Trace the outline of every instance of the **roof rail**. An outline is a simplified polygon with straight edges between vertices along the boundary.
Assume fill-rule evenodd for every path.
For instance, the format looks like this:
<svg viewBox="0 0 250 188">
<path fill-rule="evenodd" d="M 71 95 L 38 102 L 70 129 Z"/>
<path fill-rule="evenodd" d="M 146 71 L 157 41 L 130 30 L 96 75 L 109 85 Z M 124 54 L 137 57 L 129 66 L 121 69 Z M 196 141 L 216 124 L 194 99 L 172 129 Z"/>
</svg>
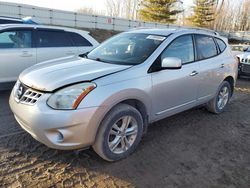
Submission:
<svg viewBox="0 0 250 188">
<path fill-rule="evenodd" d="M 168 27 L 164 28 L 150 27 L 135 27 L 128 30 L 130 31 L 144 29 L 187 29 L 198 30 L 203 31 L 214 34 L 215 35 L 219 36 L 221 35 L 217 32 L 213 30 L 204 28 L 196 27 L 179 26 L 176 25 L 165 25 Z"/>
<path fill-rule="evenodd" d="M 218 35 L 219 37 L 220 34 L 214 30 L 210 29 L 203 28 L 199 27 L 192 27 L 184 26 L 180 26 L 180 28 L 187 29 L 198 30 L 205 31 L 211 33 L 215 35 Z M 174 29 L 175 28 L 177 27 L 173 25 Z M 168 26 L 171 28 L 171 25 Z"/>
</svg>

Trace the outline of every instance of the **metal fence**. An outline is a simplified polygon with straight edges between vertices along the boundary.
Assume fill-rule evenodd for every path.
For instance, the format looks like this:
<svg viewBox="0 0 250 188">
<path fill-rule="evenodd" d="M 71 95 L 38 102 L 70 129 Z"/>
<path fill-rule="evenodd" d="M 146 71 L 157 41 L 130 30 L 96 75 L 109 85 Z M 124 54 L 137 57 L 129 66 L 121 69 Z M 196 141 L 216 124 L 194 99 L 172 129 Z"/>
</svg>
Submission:
<svg viewBox="0 0 250 188">
<path fill-rule="evenodd" d="M 186 28 L 182 26 L 145 22 L 133 20 L 129 20 L 120 18 L 106 17 L 108 16 L 91 15 L 74 12 L 58 10 L 51 9 L 21 4 L 10 3 L 4 2 L 0 2 L 0 16 L 6 16 L 22 18 L 24 17 L 31 16 L 33 19 L 35 21 L 42 24 L 53 25 L 65 26 L 69 27 L 88 28 L 101 29 L 121 31 L 125 31 L 130 29 L 139 27 L 160 28 Z M 249 41 L 250 37 L 250 32 L 218 32 L 222 35 L 227 37 L 231 39 L 242 41 Z"/>
</svg>

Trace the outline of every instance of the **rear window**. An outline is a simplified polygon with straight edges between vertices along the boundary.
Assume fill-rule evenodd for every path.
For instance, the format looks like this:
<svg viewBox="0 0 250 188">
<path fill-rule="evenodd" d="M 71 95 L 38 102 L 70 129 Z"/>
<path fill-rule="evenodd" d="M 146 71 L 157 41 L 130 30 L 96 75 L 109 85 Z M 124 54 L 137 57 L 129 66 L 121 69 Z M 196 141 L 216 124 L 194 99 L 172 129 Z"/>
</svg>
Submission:
<svg viewBox="0 0 250 188">
<path fill-rule="evenodd" d="M 216 38 L 215 39 L 219 47 L 220 51 L 221 52 L 222 52 L 226 49 L 226 45 L 225 42 L 220 39 Z"/>
<path fill-rule="evenodd" d="M 213 37 L 204 35 L 195 35 L 196 46 L 197 50 L 198 60 L 206 59 L 212 57 L 216 56 L 217 54 L 217 50 L 216 45 L 214 41 Z"/>
<path fill-rule="evenodd" d="M 38 37 L 37 46 L 40 47 L 67 47 L 72 46 L 72 43 L 70 39 L 66 33 L 67 32 L 62 31 L 42 30 L 38 30 Z"/>
<path fill-rule="evenodd" d="M 74 44 L 74 46 L 93 46 L 89 41 L 79 34 L 78 33 L 68 32 Z"/>
</svg>

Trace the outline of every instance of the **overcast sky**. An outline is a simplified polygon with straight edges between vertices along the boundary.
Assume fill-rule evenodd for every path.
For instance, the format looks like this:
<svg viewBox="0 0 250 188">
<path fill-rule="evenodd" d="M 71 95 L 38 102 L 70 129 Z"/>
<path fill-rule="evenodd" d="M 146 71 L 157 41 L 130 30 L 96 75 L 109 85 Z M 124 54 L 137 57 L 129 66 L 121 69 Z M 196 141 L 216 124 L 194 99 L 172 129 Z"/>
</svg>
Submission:
<svg viewBox="0 0 250 188">
<path fill-rule="evenodd" d="M 4 2 L 20 3 L 25 4 L 33 5 L 43 7 L 54 9 L 59 9 L 63 10 L 74 11 L 80 8 L 85 7 L 93 8 L 94 10 L 101 11 L 105 10 L 105 0 L 4 0 Z M 193 0 L 182 0 L 184 3 L 185 7 L 189 6 L 192 4 Z"/>
</svg>

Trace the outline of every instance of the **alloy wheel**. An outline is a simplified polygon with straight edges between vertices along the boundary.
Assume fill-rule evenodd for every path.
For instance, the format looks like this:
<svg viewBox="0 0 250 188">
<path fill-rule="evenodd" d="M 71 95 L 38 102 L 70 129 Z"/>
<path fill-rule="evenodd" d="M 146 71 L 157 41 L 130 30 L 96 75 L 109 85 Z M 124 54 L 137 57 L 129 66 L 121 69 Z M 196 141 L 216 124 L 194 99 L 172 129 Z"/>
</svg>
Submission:
<svg viewBox="0 0 250 188">
<path fill-rule="evenodd" d="M 135 119 L 131 116 L 124 116 L 114 123 L 110 130 L 108 138 L 108 144 L 110 151 L 116 154 L 120 154 L 125 152 L 132 146 L 136 139 L 138 131 L 138 124 Z"/>
<path fill-rule="evenodd" d="M 229 88 L 227 86 L 223 86 L 225 87 L 222 87 L 219 93 L 218 99 L 217 101 L 217 105 L 218 109 L 222 110 L 227 104 L 229 100 Z"/>
</svg>

